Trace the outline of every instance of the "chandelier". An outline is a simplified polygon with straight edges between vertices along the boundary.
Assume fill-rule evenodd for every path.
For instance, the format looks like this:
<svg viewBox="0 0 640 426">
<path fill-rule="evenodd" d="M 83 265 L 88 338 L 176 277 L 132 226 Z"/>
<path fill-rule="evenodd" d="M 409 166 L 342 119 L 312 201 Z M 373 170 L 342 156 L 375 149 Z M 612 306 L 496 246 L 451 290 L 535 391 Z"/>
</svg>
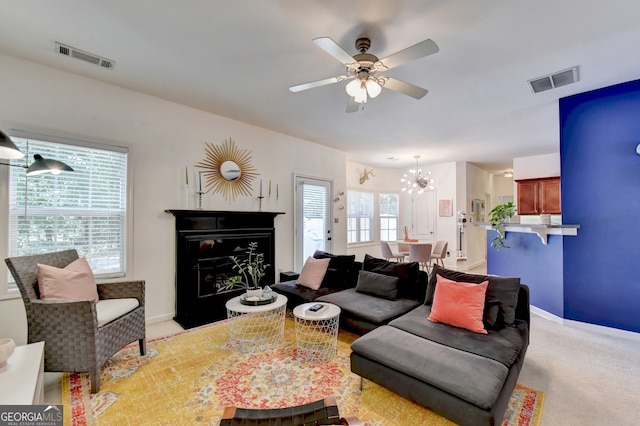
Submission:
<svg viewBox="0 0 640 426">
<path fill-rule="evenodd" d="M 409 169 L 408 173 L 404 174 L 400 181 L 406 185 L 402 189 L 403 192 L 413 193 L 413 191 L 417 191 L 418 194 L 422 194 L 426 189 L 432 190 L 435 189 L 434 185 L 434 180 L 430 178 L 431 172 L 424 173 L 418 166 L 418 160 L 421 155 L 415 155 L 416 163 L 416 169 Z"/>
</svg>

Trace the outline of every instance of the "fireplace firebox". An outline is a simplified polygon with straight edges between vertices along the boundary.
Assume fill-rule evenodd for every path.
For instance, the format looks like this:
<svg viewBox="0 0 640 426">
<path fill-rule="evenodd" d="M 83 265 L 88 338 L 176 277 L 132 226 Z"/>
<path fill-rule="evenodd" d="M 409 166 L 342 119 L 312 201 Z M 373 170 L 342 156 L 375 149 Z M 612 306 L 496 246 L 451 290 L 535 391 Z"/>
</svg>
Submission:
<svg viewBox="0 0 640 426">
<path fill-rule="evenodd" d="M 225 303 L 231 298 L 242 293 L 242 289 L 223 290 L 230 277 L 237 275 L 237 271 L 233 269 L 232 255 L 240 259 L 246 257 L 250 242 L 258 243 L 256 253 L 262 253 L 268 267 L 260 285 L 275 283 L 275 218 L 280 212 L 248 212 L 185 210 L 165 210 L 175 216 L 176 232 L 176 315 L 173 319 L 185 328 L 190 328 L 226 318 Z"/>
</svg>

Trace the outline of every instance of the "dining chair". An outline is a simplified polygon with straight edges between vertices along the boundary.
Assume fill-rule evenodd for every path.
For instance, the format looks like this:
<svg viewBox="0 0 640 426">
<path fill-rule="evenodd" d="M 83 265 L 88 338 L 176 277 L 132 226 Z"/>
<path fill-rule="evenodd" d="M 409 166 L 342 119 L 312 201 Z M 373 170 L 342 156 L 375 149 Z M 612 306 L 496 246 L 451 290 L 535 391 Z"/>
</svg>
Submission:
<svg viewBox="0 0 640 426">
<path fill-rule="evenodd" d="M 410 243 L 402 242 L 398 242 L 397 244 L 398 248 L 398 252 L 404 255 L 405 257 L 409 255 L 410 248 L 411 244 Z"/>
<path fill-rule="evenodd" d="M 400 262 L 404 261 L 405 256 L 401 253 L 392 252 L 392 251 L 389 245 L 386 241 L 381 241 L 380 244 L 381 251 L 382 257 L 386 259 L 388 261 L 392 259 L 396 259 L 399 263 Z"/>
<path fill-rule="evenodd" d="M 435 263 L 439 263 L 444 268 L 444 264 L 443 260 L 446 256 L 448 247 L 448 242 L 443 240 L 436 241 L 436 243 L 430 257 L 430 262 L 435 261 Z"/>
<path fill-rule="evenodd" d="M 408 260 L 410 262 L 418 262 L 423 270 L 428 272 L 429 268 L 429 264 L 431 255 L 432 243 L 415 243 L 410 245 L 410 250 Z"/>
</svg>

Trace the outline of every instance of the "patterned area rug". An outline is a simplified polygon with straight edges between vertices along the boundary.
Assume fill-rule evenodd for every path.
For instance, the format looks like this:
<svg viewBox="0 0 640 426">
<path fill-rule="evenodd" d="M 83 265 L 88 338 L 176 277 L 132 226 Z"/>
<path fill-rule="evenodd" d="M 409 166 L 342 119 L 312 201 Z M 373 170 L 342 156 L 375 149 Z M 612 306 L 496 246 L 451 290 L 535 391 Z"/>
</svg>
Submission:
<svg viewBox="0 0 640 426">
<path fill-rule="evenodd" d="M 340 330 L 338 345 L 338 355 L 331 361 L 315 365 L 300 360 L 296 354 L 294 325 L 292 319 L 286 318 L 284 343 L 280 347 L 270 351 L 246 354 L 228 344 L 227 320 L 148 342 L 147 355 L 140 358 L 137 343 L 125 348 L 108 361 L 101 373 L 101 391 L 91 396 L 88 375 L 78 373 L 64 374 L 62 384 L 62 395 L 66 418 L 65 424 L 82 425 L 102 425 L 133 424 L 137 425 L 218 424 L 225 406 L 238 406 L 252 408 L 275 408 L 302 404 L 331 395 L 336 396 L 341 416 L 355 416 L 370 426 L 419 425 L 450 425 L 454 424 L 427 410 L 414 404 L 367 380 L 363 393 L 359 389 L 360 377 L 350 372 L 349 362 L 350 344 L 358 336 Z M 518 385 L 513 393 L 503 425 L 535 426 L 539 424 L 545 393 Z"/>
</svg>

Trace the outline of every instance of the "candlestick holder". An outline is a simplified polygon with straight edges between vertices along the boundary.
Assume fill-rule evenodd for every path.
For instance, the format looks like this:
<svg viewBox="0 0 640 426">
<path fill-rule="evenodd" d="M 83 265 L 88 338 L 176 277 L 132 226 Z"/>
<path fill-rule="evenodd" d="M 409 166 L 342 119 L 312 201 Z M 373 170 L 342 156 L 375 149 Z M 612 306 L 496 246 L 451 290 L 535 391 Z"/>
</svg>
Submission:
<svg viewBox="0 0 640 426">
<path fill-rule="evenodd" d="M 258 211 L 261 212 L 262 210 L 262 200 L 265 198 L 261 195 L 257 197 L 259 202 L 259 204 Z"/>
<path fill-rule="evenodd" d="M 205 193 L 202 191 L 196 191 L 197 197 L 197 201 L 196 210 L 203 210 L 202 203 L 202 195 Z"/>
</svg>

